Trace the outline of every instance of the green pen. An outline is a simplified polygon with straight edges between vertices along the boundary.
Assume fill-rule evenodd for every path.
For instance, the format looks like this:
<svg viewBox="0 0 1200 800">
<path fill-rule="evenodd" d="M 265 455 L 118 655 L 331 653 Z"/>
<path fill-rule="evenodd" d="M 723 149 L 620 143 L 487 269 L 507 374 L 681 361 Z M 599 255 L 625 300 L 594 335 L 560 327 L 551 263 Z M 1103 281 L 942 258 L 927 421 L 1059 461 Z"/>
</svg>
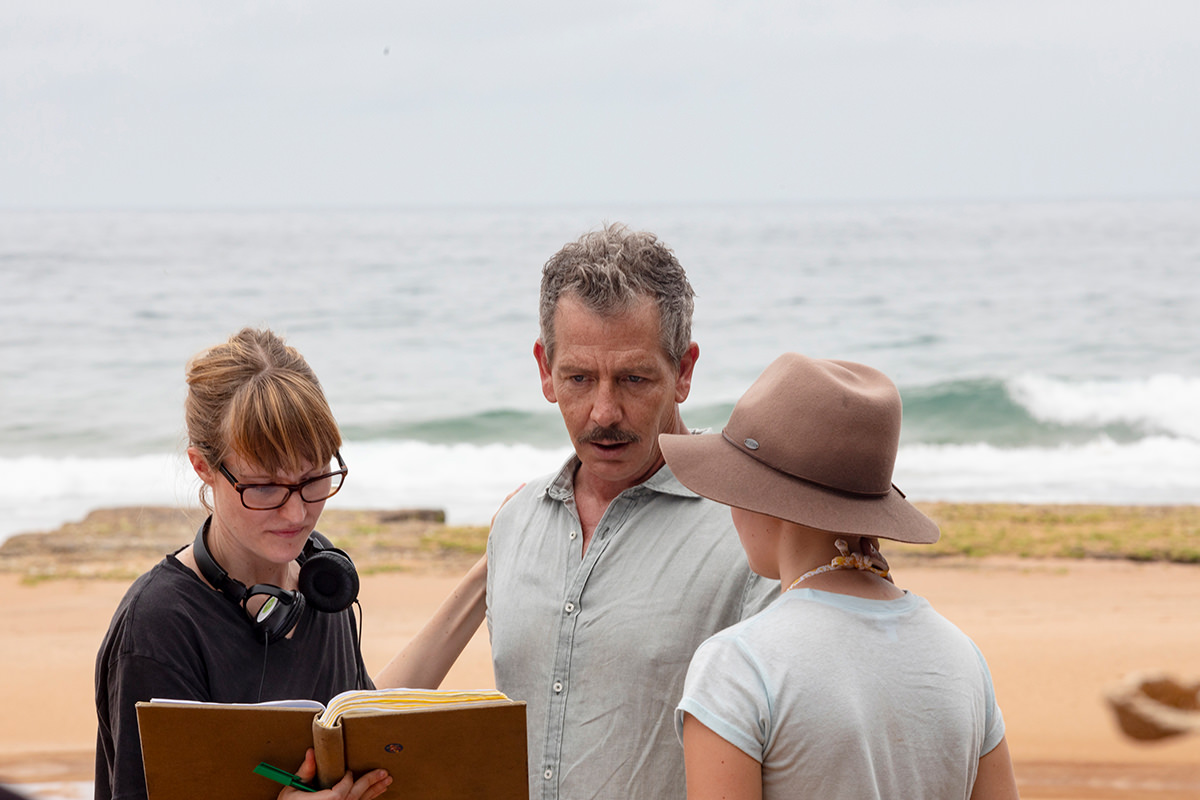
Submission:
<svg viewBox="0 0 1200 800">
<path fill-rule="evenodd" d="M 261 761 L 253 771 L 257 774 L 261 775 L 286 786 L 290 786 L 308 792 L 316 792 L 317 790 L 303 782 L 298 776 Z"/>
</svg>

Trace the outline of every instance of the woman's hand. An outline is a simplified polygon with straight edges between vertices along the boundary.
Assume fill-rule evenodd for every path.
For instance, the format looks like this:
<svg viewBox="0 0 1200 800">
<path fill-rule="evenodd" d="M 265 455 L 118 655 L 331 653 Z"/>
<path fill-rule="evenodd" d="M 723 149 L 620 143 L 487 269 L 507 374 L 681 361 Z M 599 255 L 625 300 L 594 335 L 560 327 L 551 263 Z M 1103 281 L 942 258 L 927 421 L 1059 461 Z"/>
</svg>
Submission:
<svg viewBox="0 0 1200 800">
<path fill-rule="evenodd" d="M 392 784 L 392 779 L 384 769 L 378 769 L 367 773 L 355 781 L 351 773 L 347 772 L 340 781 L 330 789 L 314 793 L 291 787 L 285 787 L 280 792 L 276 800 L 372 800 L 382 794 Z M 316 766 L 314 750 L 310 747 L 306 753 L 304 761 L 296 774 L 302 780 L 308 784 L 316 775 Z"/>
</svg>

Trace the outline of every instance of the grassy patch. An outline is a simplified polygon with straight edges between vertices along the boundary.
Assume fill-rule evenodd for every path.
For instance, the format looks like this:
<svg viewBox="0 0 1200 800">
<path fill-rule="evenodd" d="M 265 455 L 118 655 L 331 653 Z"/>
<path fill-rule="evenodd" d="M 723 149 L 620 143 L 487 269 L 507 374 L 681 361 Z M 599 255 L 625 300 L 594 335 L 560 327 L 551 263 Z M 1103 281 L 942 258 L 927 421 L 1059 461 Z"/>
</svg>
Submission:
<svg viewBox="0 0 1200 800">
<path fill-rule="evenodd" d="M 439 552 L 469 554 L 476 556 L 482 556 L 486 549 L 486 545 L 489 528 L 485 526 L 441 526 L 430 531 L 421 537 L 421 547 Z"/>
<path fill-rule="evenodd" d="M 937 522 L 943 534 L 938 544 L 926 546 L 886 543 L 884 553 L 920 557 L 956 556 L 974 558 L 1005 556 L 1032 559 L 1117 559 L 1200 564 L 1200 506 L 1136 506 L 921 503 L 916 505 Z M 139 507 L 98 510 L 53 532 L 15 535 L 0 545 L 0 572 L 18 573 L 27 584 L 67 578 L 129 581 L 190 541 L 201 519 L 172 508 Z M 325 509 L 319 529 L 350 554 L 362 574 L 403 571 L 461 574 L 485 551 L 488 529 L 484 526 L 447 526 L 442 511 L 423 509 L 372 511 Z"/>
<path fill-rule="evenodd" d="M 1188 563 L 1200 563 L 1200 506 L 1135 506 L 918 503 L 919 508 L 938 523 L 942 533 L 940 541 L 933 545 L 888 544 L 888 550 L 916 555 L 985 557 L 990 556 L 1014 556 L 1026 558 L 1099 558 Z"/>
</svg>

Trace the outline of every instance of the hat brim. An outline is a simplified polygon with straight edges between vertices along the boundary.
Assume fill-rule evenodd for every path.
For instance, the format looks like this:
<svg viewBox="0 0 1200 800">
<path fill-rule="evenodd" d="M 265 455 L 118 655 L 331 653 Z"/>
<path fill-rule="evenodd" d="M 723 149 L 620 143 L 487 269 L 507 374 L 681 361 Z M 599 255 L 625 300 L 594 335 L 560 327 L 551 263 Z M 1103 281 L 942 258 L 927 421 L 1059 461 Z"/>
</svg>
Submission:
<svg viewBox="0 0 1200 800">
<path fill-rule="evenodd" d="M 936 542 L 940 535 L 937 525 L 908 502 L 894 486 L 885 495 L 870 497 L 831 490 L 781 472 L 756 460 L 732 445 L 720 434 L 663 435 L 659 437 L 660 446 L 669 467 L 680 482 L 696 493 L 720 503 L 764 514 L 833 533 L 882 538 L 909 543 L 928 544 Z"/>
</svg>

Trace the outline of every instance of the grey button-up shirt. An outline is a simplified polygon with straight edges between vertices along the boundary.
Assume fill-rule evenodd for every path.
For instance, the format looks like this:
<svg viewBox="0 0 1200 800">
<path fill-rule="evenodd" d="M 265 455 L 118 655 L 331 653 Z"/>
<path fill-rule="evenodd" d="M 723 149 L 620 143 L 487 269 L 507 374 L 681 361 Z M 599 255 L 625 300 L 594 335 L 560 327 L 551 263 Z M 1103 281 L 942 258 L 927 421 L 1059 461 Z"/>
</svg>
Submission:
<svg viewBox="0 0 1200 800">
<path fill-rule="evenodd" d="M 572 490 L 577 460 L 573 456 L 559 473 L 531 482 L 500 510 L 488 541 L 487 613 L 497 689 L 527 704 L 530 793 L 532 798 L 575 800 L 598 798 L 659 800 L 686 797 L 683 753 L 674 732 L 673 717 L 692 654 L 706 638 L 762 608 L 778 594 L 778 584 L 752 575 L 726 508 L 683 488 L 666 466 L 642 484 L 618 495 L 600 520 L 585 554 Z"/>
</svg>

